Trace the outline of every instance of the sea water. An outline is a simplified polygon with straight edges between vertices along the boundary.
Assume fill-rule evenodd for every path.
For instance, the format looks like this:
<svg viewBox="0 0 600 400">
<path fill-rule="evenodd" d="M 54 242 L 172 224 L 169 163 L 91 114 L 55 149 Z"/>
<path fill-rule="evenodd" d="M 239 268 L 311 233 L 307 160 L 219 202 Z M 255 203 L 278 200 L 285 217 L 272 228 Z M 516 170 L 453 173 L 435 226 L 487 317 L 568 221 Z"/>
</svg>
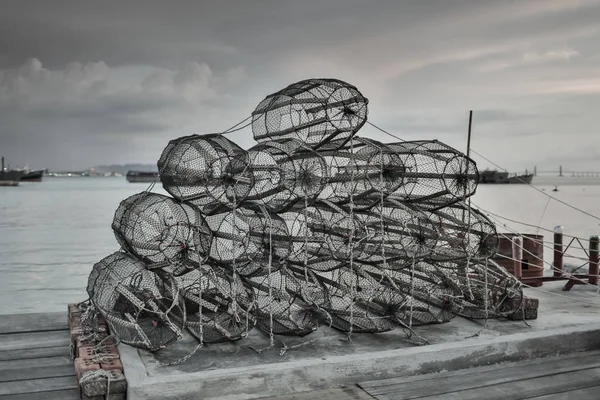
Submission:
<svg viewBox="0 0 600 400">
<path fill-rule="evenodd" d="M 86 288 L 88 274 L 94 264 L 119 248 L 111 228 L 113 215 L 120 202 L 129 196 L 147 189 L 148 184 L 130 184 L 123 177 L 105 178 L 60 178 L 46 177 L 42 183 L 23 183 L 18 187 L 0 187 L 0 314 L 66 311 L 66 304 L 87 299 Z M 552 197 L 600 217 L 600 178 L 536 177 L 533 183 L 537 190 L 525 185 L 480 185 L 472 199 L 472 206 L 517 221 L 550 230 L 562 224 L 565 234 L 585 238 L 600 233 L 600 221 L 548 197 Z M 506 220 L 490 214 L 500 232 L 542 233 L 546 241 L 552 242 L 552 233 Z M 546 243 L 545 262 L 552 262 L 552 243 Z M 583 251 L 574 247 L 567 253 L 578 256 L 585 256 Z M 166 194 L 158 183 L 151 191 Z M 558 185 L 557 193 L 551 190 Z M 576 264 L 580 260 L 574 259 L 571 263 Z"/>
</svg>

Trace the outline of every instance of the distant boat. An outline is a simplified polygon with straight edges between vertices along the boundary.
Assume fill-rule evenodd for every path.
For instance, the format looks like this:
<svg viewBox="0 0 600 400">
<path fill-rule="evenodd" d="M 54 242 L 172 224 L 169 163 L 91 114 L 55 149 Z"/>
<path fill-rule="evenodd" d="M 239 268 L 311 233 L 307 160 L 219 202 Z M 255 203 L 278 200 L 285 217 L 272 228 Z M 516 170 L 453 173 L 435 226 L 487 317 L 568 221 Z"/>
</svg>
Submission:
<svg viewBox="0 0 600 400">
<path fill-rule="evenodd" d="M 151 183 L 156 181 L 160 181 L 159 174 L 158 172 L 134 171 L 128 171 L 126 175 L 127 181 L 131 183 Z"/>
<path fill-rule="evenodd" d="M 531 184 L 533 179 L 533 174 L 511 175 L 507 172 L 500 172 L 496 170 L 487 170 L 483 171 L 480 171 L 479 178 L 479 183 L 490 184 Z"/>
<path fill-rule="evenodd" d="M 21 171 L 13 170 L 9 170 L 5 169 L 4 162 L 4 157 L 1 158 L 0 180 L 0 181 L 5 182 L 19 182 L 24 173 Z"/>
<path fill-rule="evenodd" d="M 12 170 L 4 168 L 4 157 L 2 157 L 2 162 L 1 164 L 2 168 L 0 171 L 0 181 L 14 181 L 41 182 L 44 174 L 44 170 L 38 170 L 20 169 Z"/>
<path fill-rule="evenodd" d="M 26 172 L 21 176 L 20 181 L 33 182 L 41 182 L 44 174 L 44 170 L 36 170 L 34 171 Z"/>
<path fill-rule="evenodd" d="M 23 176 L 23 172 L 21 171 L 9 170 L 0 170 L 0 181 L 20 181 L 21 177 Z"/>
</svg>

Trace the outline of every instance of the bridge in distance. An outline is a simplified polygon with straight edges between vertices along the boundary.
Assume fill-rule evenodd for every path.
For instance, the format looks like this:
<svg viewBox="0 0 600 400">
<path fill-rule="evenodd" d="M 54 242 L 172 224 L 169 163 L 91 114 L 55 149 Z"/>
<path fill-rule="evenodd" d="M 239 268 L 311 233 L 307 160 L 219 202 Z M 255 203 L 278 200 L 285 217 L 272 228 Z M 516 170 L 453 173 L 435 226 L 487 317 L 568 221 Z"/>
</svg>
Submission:
<svg viewBox="0 0 600 400">
<path fill-rule="evenodd" d="M 554 170 L 538 170 L 535 166 L 533 172 L 535 176 L 540 175 L 544 175 L 548 176 L 550 175 L 568 177 L 589 177 L 600 178 L 600 171 L 582 170 L 570 170 L 561 166 Z"/>
</svg>

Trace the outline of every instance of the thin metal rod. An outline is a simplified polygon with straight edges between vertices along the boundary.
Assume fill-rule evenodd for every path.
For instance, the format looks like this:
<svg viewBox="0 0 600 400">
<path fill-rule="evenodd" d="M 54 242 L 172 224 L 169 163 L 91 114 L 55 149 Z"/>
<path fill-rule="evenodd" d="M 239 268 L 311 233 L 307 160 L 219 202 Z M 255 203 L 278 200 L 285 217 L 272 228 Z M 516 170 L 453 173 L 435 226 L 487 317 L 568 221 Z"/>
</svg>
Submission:
<svg viewBox="0 0 600 400">
<path fill-rule="evenodd" d="M 468 158 L 470 157 L 471 143 L 471 134 L 472 120 L 473 112 L 474 111 L 470 110 L 469 115 L 468 134 L 467 148 L 467 152 L 466 154 Z"/>
</svg>

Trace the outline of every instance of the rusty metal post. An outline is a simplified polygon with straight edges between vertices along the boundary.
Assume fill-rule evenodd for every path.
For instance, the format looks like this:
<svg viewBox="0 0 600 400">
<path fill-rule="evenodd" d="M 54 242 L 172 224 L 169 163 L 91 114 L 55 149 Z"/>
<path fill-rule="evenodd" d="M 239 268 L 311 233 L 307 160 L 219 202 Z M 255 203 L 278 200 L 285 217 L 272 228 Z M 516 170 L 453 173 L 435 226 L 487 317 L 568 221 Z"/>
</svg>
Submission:
<svg viewBox="0 0 600 400">
<path fill-rule="evenodd" d="M 562 226 L 556 226 L 554 229 L 554 255 L 553 266 L 554 272 L 553 276 L 558 277 L 562 276 L 563 272 L 563 230 Z"/>
<path fill-rule="evenodd" d="M 599 237 L 595 235 L 590 237 L 589 244 L 589 283 L 596 285 L 598 284 L 599 256 Z"/>
<path fill-rule="evenodd" d="M 522 278 L 522 270 L 523 248 L 523 239 L 520 235 L 513 238 L 512 245 L 512 252 L 514 276 L 519 280 L 523 279 Z"/>
</svg>

